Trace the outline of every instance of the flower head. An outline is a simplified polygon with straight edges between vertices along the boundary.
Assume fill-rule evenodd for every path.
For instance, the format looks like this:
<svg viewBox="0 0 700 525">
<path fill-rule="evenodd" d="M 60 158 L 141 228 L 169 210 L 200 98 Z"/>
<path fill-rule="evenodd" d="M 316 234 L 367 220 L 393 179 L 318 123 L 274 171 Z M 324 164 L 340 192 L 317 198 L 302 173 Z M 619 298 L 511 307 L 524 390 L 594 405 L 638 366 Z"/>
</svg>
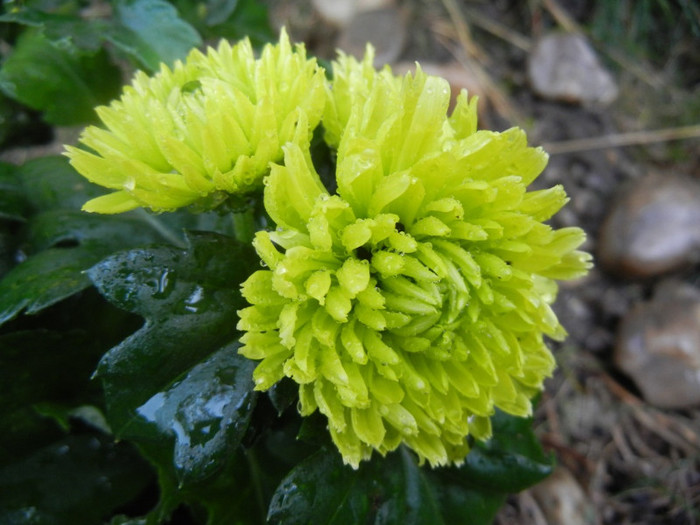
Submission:
<svg viewBox="0 0 700 525">
<path fill-rule="evenodd" d="M 188 205 L 218 192 L 225 194 L 241 194 L 260 187 L 272 161 L 281 161 L 283 145 L 295 135 L 299 109 L 305 113 L 309 133 L 318 125 L 325 103 L 325 76 L 314 60 L 307 59 L 303 45 L 292 47 L 284 30 L 278 44 L 266 46 L 257 60 L 247 39 L 233 46 L 222 40 L 216 50 L 209 48 L 206 55 L 194 49 L 184 62 L 177 62 L 172 69 L 164 65 L 152 78 L 140 71 L 118 100 L 96 110 L 105 127 L 90 126 L 82 133 L 81 142 L 92 151 L 67 146 L 67 154 L 75 168 L 91 181 L 116 191 L 89 201 L 83 209 L 103 213 L 116 213 L 142 206 L 158 211 L 169 210 Z"/>
<path fill-rule="evenodd" d="M 386 70 L 376 74 L 364 63 L 345 57 L 334 68 L 334 81 L 324 119 L 328 142 L 338 150 L 336 171 L 337 193 L 329 194 L 316 172 L 308 152 L 308 136 L 302 133 L 284 147 L 284 163 L 273 166 L 264 189 L 265 207 L 278 229 L 257 234 L 254 245 L 267 269 L 254 272 L 241 289 L 251 306 L 239 312 L 243 355 L 261 361 L 254 373 L 256 388 L 263 391 L 287 375 L 299 384 L 299 410 L 303 416 L 318 410 L 327 417 L 330 434 L 346 462 L 356 467 L 375 450 L 383 454 L 405 443 L 432 466 L 461 462 L 469 450 L 468 435 L 484 440 L 491 434 L 490 418 L 496 407 L 521 417 L 531 413 L 531 400 L 555 365 L 542 337 L 563 338 L 564 331 L 550 307 L 557 293 L 555 280 L 583 275 L 589 264 L 587 255 L 576 250 L 585 238 L 580 228 L 553 229 L 544 223 L 568 200 L 561 186 L 529 193 L 525 187 L 542 171 L 548 158 L 542 150 L 527 147 L 524 132 L 515 128 L 502 133 L 476 130 L 475 104 L 463 92 L 451 117 L 446 117 L 450 89 L 444 80 L 421 73 L 398 80 Z"/>
</svg>

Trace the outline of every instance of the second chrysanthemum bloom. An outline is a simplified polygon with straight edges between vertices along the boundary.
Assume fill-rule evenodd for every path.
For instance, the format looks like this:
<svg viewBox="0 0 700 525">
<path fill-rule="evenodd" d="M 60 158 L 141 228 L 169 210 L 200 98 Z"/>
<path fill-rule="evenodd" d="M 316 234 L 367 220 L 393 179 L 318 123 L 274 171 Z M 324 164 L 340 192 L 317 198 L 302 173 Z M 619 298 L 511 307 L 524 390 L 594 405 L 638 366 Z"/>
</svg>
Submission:
<svg viewBox="0 0 700 525">
<path fill-rule="evenodd" d="M 91 181 L 115 191 L 85 203 L 84 210 L 102 213 L 118 213 L 138 207 L 146 207 L 156 211 L 171 210 L 194 203 L 217 193 L 222 197 L 247 193 L 260 187 L 272 161 L 282 161 L 282 148 L 296 133 L 298 108 L 306 114 L 307 133 L 311 133 L 320 120 L 325 103 L 325 75 L 313 59 L 307 59 L 303 46 L 292 46 L 283 31 L 278 44 L 266 46 L 257 59 L 248 39 L 231 46 L 225 40 L 205 54 L 194 49 L 184 62 L 177 62 L 172 69 L 164 65 L 158 73 L 150 77 L 140 71 L 124 90 L 121 98 L 110 105 L 96 108 L 104 127 L 89 126 L 79 139 L 89 150 L 67 146 L 67 154 L 75 168 Z"/>
<path fill-rule="evenodd" d="M 531 193 L 525 190 L 547 164 L 544 151 L 527 147 L 524 133 L 516 128 L 502 133 L 476 131 L 475 105 L 462 94 L 451 118 L 446 116 L 450 88 L 444 80 L 421 73 L 402 79 L 368 70 L 369 59 L 359 63 L 344 56 L 335 66 L 324 119 L 329 145 L 337 147 L 336 194 L 328 193 L 311 162 L 307 133 L 299 133 L 284 148 L 284 163 L 273 166 L 264 191 L 265 207 L 278 229 L 257 234 L 255 248 L 268 269 L 255 272 L 243 285 L 243 295 L 253 305 L 240 312 L 239 329 L 243 330 L 241 354 L 261 362 L 255 370 L 256 388 L 265 390 L 287 375 L 298 383 L 302 416 L 318 410 L 328 418 L 330 434 L 347 463 L 356 466 L 376 449 L 383 454 L 405 443 L 432 466 L 462 462 L 469 449 L 468 435 L 485 440 L 490 434 L 490 419 L 496 407 L 521 417 L 530 414 L 530 402 L 555 364 L 542 336 L 560 338 L 565 334 L 550 308 L 557 291 L 555 280 L 581 276 L 589 266 L 589 256 L 576 250 L 585 237 L 578 227 L 555 230 L 543 223 L 567 202 L 561 186 Z"/>
</svg>

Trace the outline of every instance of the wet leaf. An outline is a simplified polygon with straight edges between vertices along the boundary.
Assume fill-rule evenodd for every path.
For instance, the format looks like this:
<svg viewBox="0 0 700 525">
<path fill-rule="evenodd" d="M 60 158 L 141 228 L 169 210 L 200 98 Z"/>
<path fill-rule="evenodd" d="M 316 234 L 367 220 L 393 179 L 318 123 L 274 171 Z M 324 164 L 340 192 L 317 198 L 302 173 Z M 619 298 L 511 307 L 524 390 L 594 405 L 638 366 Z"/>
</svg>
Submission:
<svg viewBox="0 0 700 525">
<path fill-rule="evenodd" d="M 255 403 L 255 394 L 253 390 L 252 373 L 255 363 L 237 354 L 238 342 L 224 347 L 193 367 L 184 377 L 165 390 L 154 395 L 145 403 L 136 409 L 138 416 L 122 431 L 124 436 L 133 439 L 151 439 L 162 440 L 168 437 L 174 437 L 173 461 L 180 483 L 184 485 L 203 480 L 222 469 L 238 447 L 248 426 Z"/>
<path fill-rule="evenodd" d="M 271 387 L 268 393 L 269 398 L 277 412 L 279 416 L 288 408 L 297 402 L 298 398 L 298 384 L 288 378 L 283 378 L 282 380 Z"/>
<path fill-rule="evenodd" d="M 508 493 L 515 493 L 541 481 L 552 473 L 554 459 L 544 454 L 532 430 L 532 419 L 515 417 L 498 411 L 492 419 L 493 437 L 485 443 L 478 443 L 467 456 L 465 464 L 459 469 L 474 487 Z"/>
<path fill-rule="evenodd" d="M 362 463 L 357 471 L 343 464 L 337 450 L 321 450 L 294 468 L 282 482 L 273 496 L 269 509 L 268 522 L 288 525 L 312 523 L 334 525 L 364 523 L 369 524 L 392 523 L 429 523 L 438 525 L 443 523 L 435 496 L 413 457 L 406 449 L 402 448 L 384 458 L 376 457 L 371 461 Z"/>
<path fill-rule="evenodd" d="M 233 344 L 236 339 L 236 312 L 242 305 L 239 286 L 255 263 L 251 248 L 222 235 L 192 232 L 188 235 L 189 247 L 183 250 L 169 246 L 159 246 L 122 252 L 109 257 L 92 268 L 88 274 L 103 295 L 120 308 L 139 314 L 146 318 L 144 326 L 105 355 L 99 364 L 98 375 L 102 380 L 105 390 L 110 423 L 117 434 L 128 433 L 130 424 L 137 424 L 149 402 L 160 395 L 176 400 L 183 396 L 191 384 L 201 381 L 200 374 L 220 373 L 205 362 L 223 348 L 235 355 Z M 200 462 L 187 471 L 184 459 L 179 463 L 182 476 L 199 476 Z M 240 361 L 224 362 L 231 374 L 231 370 L 246 369 Z M 202 399 L 190 398 L 193 408 L 202 403 Z M 224 379 L 219 378 L 221 388 L 227 389 Z M 186 456 L 186 447 L 179 452 Z M 197 432 L 193 427 L 186 432 Z M 182 418 L 193 416 L 183 414 Z"/>
<path fill-rule="evenodd" d="M 119 23 L 113 25 L 104 37 L 121 50 L 139 61 L 141 65 L 152 71 L 157 71 L 161 62 L 171 65 L 178 59 L 183 59 L 191 49 L 201 44 L 201 38 L 194 28 L 179 17 L 176 9 L 169 3 L 163 0 L 116 0 L 114 4 L 115 8 L 115 18 Z"/>
<path fill-rule="evenodd" d="M 82 273 L 113 250 L 99 248 L 73 247 L 75 248 L 53 248 L 36 254 L 9 271 L 0 282 L 0 325 L 13 318 L 23 311 L 29 314 L 34 314 L 90 286 L 90 280 Z"/>
<path fill-rule="evenodd" d="M 60 48 L 51 43 L 42 33 L 34 30 L 27 30 L 21 34 L 12 53 L 3 64 L 0 73 L 0 89 L 8 96 L 34 109 L 42 111 L 44 119 L 50 123 L 58 125 L 73 125 L 86 123 L 95 120 L 94 106 L 106 103 L 118 94 L 121 78 L 120 70 L 111 63 L 105 51 L 101 50 L 93 55 L 83 55 L 72 53 L 70 49 Z"/>
<path fill-rule="evenodd" d="M 32 217 L 29 226 L 30 234 L 26 248 L 35 253 L 5 274 L 0 282 L 0 324 L 13 318 L 23 311 L 28 314 L 34 314 L 89 287 L 92 283 L 84 272 L 109 254 L 126 247 L 158 241 L 163 239 L 158 230 L 148 227 L 136 216 L 126 218 L 118 217 L 91 216 L 83 213 L 66 210 L 54 210 Z"/>
<path fill-rule="evenodd" d="M 26 259 L 9 270 L 0 281 L 0 325 L 23 312 L 34 314 L 89 287 L 91 282 L 83 272 L 106 256 L 120 249 L 167 240 L 181 242 L 179 238 L 154 217 L 138 212 L 117 216 L 103 216 L 87 214 L 78 210 L 85 200 L 99 193 L 99 189 L 78 175 L 64 158 L 53 156 L 33 160 L 17 169 L 15 189 L 25 200 L 27 227 L 23 230 L 24 238 L 16 241 Z"/>
<path fill-rule="evenodd" d="M 383 458 L 375 454 L 370 461 L 361 463 L 357 471 L 343 465 L 337 450 L 323 449 L 298 465 L 285 477 L 272 498 L 268 517 L 271 523 L 289 524 L 316 523 L 335 525 L 357 523 L 468 523 L 472 525 L 490 525 L 509 493 L 521 490 L 543 479 L 552 470 L 551 460 L 544 455 L 531 430 L 531 420 L 498 413 L 494 419 L 494 438 L 483 444 L 475 445 L 464 466 L 432 469 L 419 468 L 413 455 L 403 447 Z"/>
</svg>

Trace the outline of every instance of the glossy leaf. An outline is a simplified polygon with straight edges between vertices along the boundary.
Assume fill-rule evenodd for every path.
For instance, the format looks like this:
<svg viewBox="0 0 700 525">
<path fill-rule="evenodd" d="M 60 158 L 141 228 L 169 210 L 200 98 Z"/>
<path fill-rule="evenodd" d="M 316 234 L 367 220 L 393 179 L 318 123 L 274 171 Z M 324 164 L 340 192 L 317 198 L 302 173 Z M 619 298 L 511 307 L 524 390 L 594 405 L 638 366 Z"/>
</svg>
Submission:
<svg viewBox="0 0 700 525">
<path fill-rule="evenodd" d="M 404 448 L 383 458 L 376 455 L 368 462 L 361 463 L 357 471 L 343 464 L 337 451 L 323 449 L 293 469 L 282 482 L 273 496 L 268 517 L 272 523 L 288 524 L 317 523 L 338 525 L 348 523 L 468 523 L 472 525 L 489 525 L 509 493 L 521 490 L 543 479 L 552 470 L 551 460 L 544 455 L 531 430 L 531 420 L 498 413 L 494 419 L 494 437 L 486 443 L 475 445 L 464 466 L 433 469 L 419 468 L 413 455 Z M 302 426 L 302 432 L 307 436 L 310 431 Z"/>
<path fill-rule="evenodd" d="M 31 257 L 8 272 L 0 282 L 0 324 L 10 320 L 24 310 L 28 314 L 36 313 L 90 286 L 90 280 L 82 273 L 112 251 L 110 250 L 76 247 L 49 249 Z"/>
<path fill-rule="evenodd" d="M 137 218 L 130 219 L 97 217 L 66 210 L 56 210 L 35 216 L 30 223 L 30 236 L 28 246 L 29 250 L 41 250 L 10 270 L 0 281 L 0 325 L 24 311 L 28 314 L 34 314 L 89 287 L 91 282 L 84 272 L 106 256 L 122 248 L 163 239 L 158 231 L 147 227 Z M 53 247 L 68 242 L 66 247 Z"/>
<path fill-rule="evenodd" d="M 106 438 L 98 435 L 70 435 L 44 448 L 25 458 L 20 458 L 14 463 L 0 468 L 0 523 L 34 523 L 61 524 L 78 523 L 86 525 L 99 524 L 114 511 L 138 495 L 150 481 L 152 473 L 131 447 L 125 444 L 116 445 Z"/>
<path fill-rule="evenodd" d="M 273 386 L 268 392 L 269 397 L 279 416 L 288 408 L 295 404 L 298 399 L 298 385 L 287 378 L 285 378 Z"/>
<path fill-rule="evenodd" d="M 551 473 L 553 468 L 553 458 L 544 454 L 532 430 L 532 419 L 514 417 L 498 411 L 492 419 L 494 436 L 486 442 L 477 444 L 467 456 L 465 464 L 459 469 L 475 487 L 509 493 L 518 492 L 541 481 Z"/>
<path fill-rule="evenodd" d="M 224 347 L 193 367 L 185 376 L 163 391 L 156 394 L 136 410 L 138 416 L 123 430 L 123 435 L 132 439 L 149 439 L 162 440 L 168 437 L 174 437 L 173 463 L 181 485 L 203 480 L 222 468 L 234 453 L 247 429 L 255 403 L 252 378 L 254 363 L 238 355 L 236 343 Z"/>
<path fill-rule="evenodd" d="M 189 248 L 184 250 L 168 246 L 160 246 L 121 252 L 106 259 L 89 270 L 88 275 L 105 297 L 120 308 L 139 314 L 146 318 L 145 326 L 104 355 L 97 372 L 104 384 L 111 425 L 119 435 L 133 419 L 139 417 L 138 410 L 154 396 L 169 388 L 193 367 L 235 339 L 236 311 L 242 306 L 239 290 L 240 281 L 247 275 L 253 260 L 248 246 L 239 245 L 231 238 L 211 233 L 190 233 Z"/>
<path fill-rule="evenodd" d="M 136 58 L 143 66 L 152 71 L 157 71 L 161 62 L 171 65 L 178 59 L 183 59 L 191 49 L 201 44 L 201 38 L 194 28 L 179 17 L 175 8 L 164 0 L 116 0 L 115 5 L 115 18 L 119 23 L 112 26 L 104 36 L 119 49 Z"/>
<path fill-rule="evenodd" d="M 376 456 L 371 462 L 362 463 L 357 471 L 342 463 L 340 456 L 335 450 L 322 450 L 294 468 L 281 483 L 270 504 L 268 518 L 269 522 L 288 525 L 309 523 L 334 525 L 364 523 L 368 524 L 393 523 L 429 523 L 437 525 L 443 523 L 436 499 L 415 459 L 404 447 L 383 459 Z"/>
<path fill-rule="evenodd" d="M 124 248 L 166 240 L 182 241 L 154 217 L 141 213 L 110 217 L 91 215 L 78 210 L 89 197 L 99 194 L 99 189 L 79 176 L 63 157 L 44 157 L 29 162 L 17 169 L 15 190 L 24 196 L 28 219 L 21 248 L 25 260 L 8 271 L 0 281 L 0 324 L 10 320 L 24 310 L 29 314 L 34 314 L 90 286 L 90 281 L 83 272 L 111 253 Z"/>
<path fill-rule="evenodd" d="M 9 96 L 34 109 L 42 111 L 45 120 L 55 125 L 71 125 L 82 124 L 94 120 L 95 116 L 93 108 L 110 100 L 118 93 L 121 77 L 119 69 L 109 61 L 106 52 L 101 51 L 91 55 L 82 55 L 71 53 L 70 49 L 60 48 L 52 44 L 42 33 L 32 30 L 28 30 L 21 34 L 11 55 L 4 63 L 0 72 L 0 89 Z"/>
</svg>

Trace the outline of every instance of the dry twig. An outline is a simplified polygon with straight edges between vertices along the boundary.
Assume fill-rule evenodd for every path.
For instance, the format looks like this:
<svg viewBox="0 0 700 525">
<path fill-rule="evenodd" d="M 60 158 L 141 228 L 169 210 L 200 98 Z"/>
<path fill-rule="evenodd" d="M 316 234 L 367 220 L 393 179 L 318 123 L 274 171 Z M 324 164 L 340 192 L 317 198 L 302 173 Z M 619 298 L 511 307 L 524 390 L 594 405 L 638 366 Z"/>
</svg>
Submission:
<svg viewBox="0 0 700 525">
<path fill-rule="evenodd" d="M 700 138 L 700 125 L 687 126 L 657 130 L 652 130 L 622 133 L 603 136 L 546 143 L 541 146 L 551 155 L 563 154 L 625 146 L 639 145 L 664 142 L 687 139 Z"/>
</svg>

